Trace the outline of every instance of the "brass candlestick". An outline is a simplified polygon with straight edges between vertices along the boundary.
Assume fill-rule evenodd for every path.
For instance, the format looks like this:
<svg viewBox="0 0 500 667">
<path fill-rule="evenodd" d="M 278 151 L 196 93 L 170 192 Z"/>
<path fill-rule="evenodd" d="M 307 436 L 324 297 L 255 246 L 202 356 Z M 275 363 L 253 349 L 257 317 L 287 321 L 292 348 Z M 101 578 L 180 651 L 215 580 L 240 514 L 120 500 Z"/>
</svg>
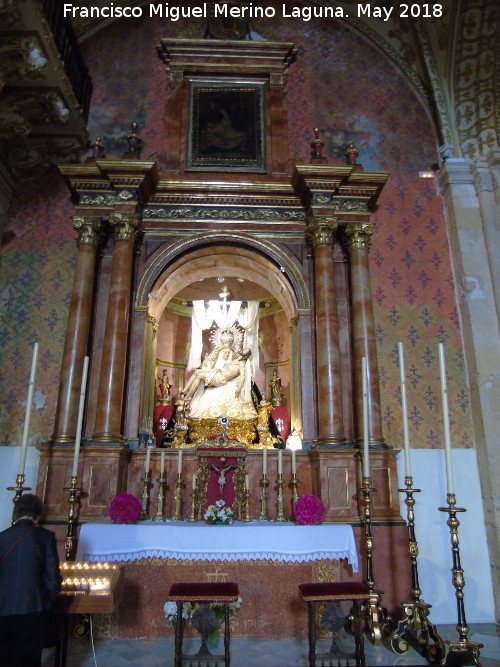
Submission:
<svg viewBox="0 0 500 667">
<path fill-rule="evenodd" d="M 25 476 L 24 473 L 19 473 L 16 478 L 16 487 L 7 487 L 7 490 L 11 491 L 15 491 L 15 495 L 13 499 L 14 506 L 24 491 L 28 491 L 31 490 L 31 487 L 24 487 Z"/>
<path fill-rule="evenodd" d="M 396 630 L 390 635 L 390 646 L 395 653 L 402 655 L 408 651 L 410 643 L 428 662 L 440 664 L 445 657 L 445 645 L 436 628 L 428 619 L 431 606 L 420 599 L 421 590 L 419 586 L 418 569 L 417 565 L 418 547 L 415 535 L 414 525 L 414 507 L 415 501 L 412 494 L 421 490 L 412 488 L 413 481 L 411 476 L 405 476 L 406 489 L 397 489 L 402 493 L 406 493 L 405 503 L 407 507 L 408 537 L 408 548 L 412 570 L 412 601 L 401 602 L 405 615 L 403 619 L 399 621 Z M 431 638 L 433 643 L 429 644 Z"/>
<path fill-rule="evenodd" d="M 65 557 L 66 561 L 74 560 L 74 548 L 76 540 L 74 533 L 74 528 L 79 516 L 79 502 L 78 493 L 82 488 L 77 486 L 77 476 L 71 476 L 70 487 L 64 487 L 64 490 L 69 492 L 68 528 L 65 540 Z"/>
<path fill-rule="evenodd" d="M 368 601 L 361 606 L 361 618 L 364 618 L 365 627 L 365 631 L 370 642 L 374 644 L 380 644 L 383 635 L 387 636 L 391 631 L 392 620 L 386 609 L 381 606 L 383 591 L 375 591 L 375 585 L 373 573 L 373 538 L 371 530 L 371 494 L 373 489 L 370 486 L 370 477 L 363 477 L 362 489 L 364 514 L 363 518 L 364 530 L 364 538 L 366 557 L 366 578 L 365 583 L 370 591 Z"/>
<path fill-rule="evenodd" d="M 149 501 L 149 488 L 151 480 L 150 472 L 146 470 L 143 479 L 142 477 L 143 486 L 143 490 L 141 500 L 141 512 L 140 519 L 143 520 L 149 519 L 148 507 Z"/>
<path fill-rule="evenodd" d="M 456 628 L 460 638 L 455 642 L 445 641 L 449 648 L 445 664 L 450 666 L 467 665 L 475 665 L 481 667 L 480 656 L 480 649 L 485 645 L 470 641 L 468 636 L 469 628 L 467 624 L 465 614 L 463 589 L 465 585 L 463 568 L 461 569 L 458 533 L 459 522 L 456 516 L 456 512 L 465 512 L 467 509 L 455 507 L 456 498 L 454 493 L 447 493 L 448 508 L 441 507 L 437 510 L 450 514 L 447 523 L 450 529 L 452 557 L 452 580 L 457 601 L 458 622 Z"/>
<path fill-rule="evenodd" d="M 175 506 L 175 511 L 172 519 L 181 521 L 183 520 L 182 513 L 182 490 L 184 483 L 181 472 L 179 474 L 176 483 Z M 193 501 L 194 499 L 194 493 L 193 495 Z"/>
<path fill-rule="evenodd" d="M 196 520 L 196 500 L 195 495 L 196 497 L 196 488 L 194 488 L 192 494 L 191 507 L 191 511 L 190 515 L 188 519 L 189 522 L 195 522 Z"/>
<path fill-rule="evenodd" d="M 166 517 L 164 513 L 164 492 L 166 481 L 166 479 L 162 471 L 159 478 L 156 479 L 159 485 L 158 497 L 157 502 L 157 513 L 152 519 L 158 521 L 164 521 Z"/>
<path fill-rule="evenodd" d="M 249 504 L 250 497 L 250 493 L 248 489 L 245 492 L 245 517 L 243 521 L 246 522 L 251 522 Z"/>
<path fill-rule="evenodd" d="M 268 514 L 267 499 L 267 489 L 269 486 L 269 481 L 264 473 L 264 475 L 260 481 L 260 486 L 262 487 L 261 498 L 261 511 L 258 517 L 258 520 L 264 520 L 269 521 L 270 519 Z"/>
<path fill-rule="evenodd" d="M 293 509 L 296 501 L 297 501 L 299 497 L 298 492 L 298 486 L 300 482 L 300 481 L 297 477 L 297 473 L 292 473 L 292 477 L 290 483 L 291 489 L 292 487 L 292 515 L 294 518 L 294 513 Z"/>
<path fill-rule="evenodd" d="M 275 521 L 280 522 L 286 522 L 287 520 L 284 515 L 283 510 L 283 488 L 285 481 L 282 473 L 279 473 L 276 482 L 278 486 L 277 505 L 277 516 Z"/>
</svg>

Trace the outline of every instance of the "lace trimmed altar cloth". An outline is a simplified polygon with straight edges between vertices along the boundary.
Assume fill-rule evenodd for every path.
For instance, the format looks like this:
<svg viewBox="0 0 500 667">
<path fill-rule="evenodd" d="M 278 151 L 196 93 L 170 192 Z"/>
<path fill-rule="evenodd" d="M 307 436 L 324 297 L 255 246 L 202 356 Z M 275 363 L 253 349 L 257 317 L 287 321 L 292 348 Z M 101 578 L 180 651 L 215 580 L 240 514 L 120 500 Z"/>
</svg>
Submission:
<svg viewBox="0 0 500 667">
<path fill-rule="evenodd" d="M 247 523 L 235 522 L 229 526 L 213 526 L 202 522 L 190 523 L 179 521 L 154 522 L 146 521 L 137 524 L 82 524 L 79 537 L 77 560 L 100 561 L 131 561 L 146 558 L 173 558 L 183 560 L 227 561 L 268 560 L 288 562 L 301 562 L 330 559 L 336 560 L 347 559 L 354 572 L 358 572 L 358 556 L 352 527 L 348 525 L 326 524 L 311 526 L 254 521 Z"/>
</svg>

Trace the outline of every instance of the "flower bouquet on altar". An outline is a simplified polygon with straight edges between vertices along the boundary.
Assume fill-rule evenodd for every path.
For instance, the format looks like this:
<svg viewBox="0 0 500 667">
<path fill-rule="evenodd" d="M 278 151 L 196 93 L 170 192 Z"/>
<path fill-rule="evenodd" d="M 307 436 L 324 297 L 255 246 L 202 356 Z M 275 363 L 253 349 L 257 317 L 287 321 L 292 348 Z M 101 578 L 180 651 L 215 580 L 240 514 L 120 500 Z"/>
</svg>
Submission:
<svg viewBox="0 0 500 667">
<path fill-rule="evenodd" d="M 217 603 L 196 603 L 193 605 L 187 601 L 182 607 L 182 618 L 186 620 L 191 619 L 194 628 L 214 647 L 217 643 L 219 633 L 224 617 L 224 605 Z M 177 622 L 177 604 L 174 602 L 167 602 L 164 606 L 164 610 L 167 620 L 171 622 L 174 627 Z M 238 596 L 237 600 L 229 604 L 229 611 L 232 613 L 239 609 L 242 603 L 242 598 Z"/>
<path fill-rule="evenodd" d="M 232 509 L 226 505 L 224 500 L 220 499 L 214 504 L 208 506 L 204 514 L 205 521 L 210 524 L 221 525 L 228 525 L 233 522 L 234 514 Z"/>
<path fill-rule="evenodd" d="M 319 497 L 312 495 L 303 495 L 294 503 L 293 511 L 295 522 L 302 525 L 314 525 L 321 524 L 324 519 L 324 507 Z"/>
</svg>

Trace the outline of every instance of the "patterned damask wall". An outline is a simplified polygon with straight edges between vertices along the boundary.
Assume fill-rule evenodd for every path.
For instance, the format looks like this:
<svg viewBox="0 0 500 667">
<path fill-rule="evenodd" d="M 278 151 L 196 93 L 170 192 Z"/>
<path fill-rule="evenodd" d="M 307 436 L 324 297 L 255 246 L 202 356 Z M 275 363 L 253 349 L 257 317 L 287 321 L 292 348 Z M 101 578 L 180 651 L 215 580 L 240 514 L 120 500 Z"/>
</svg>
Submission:
<svg viewBox="0 0 500 667">
<path fill-rule="evenodd" d="M 267 21 L 256 22 L 253 28 L 266 38 L 294 42 L 298 47 L 298 60 L 291 68 L 288 85 L 290 160 L 308 162 L 313 129 L 318 126 L 331 164 L 341 163 L 345 144 L 354 140 L 361 146 L 360 159 L 366 170 L 387 171 L 392 174 L 381 196 L 375 218 L 377 224 L 370 255 L 379 356 L 384 434 L 389 444 L 401 445 L 399 375 L 396 349 L 399 339 L 405 343 L 411 439 L 414 447 L 442 447 L 442 427 L 437 358 L 437 341 L 446 342 L 453 445 L 467 447 L 472 445 L 469 392 L 466 384 L 463 353 L 442 204 L 432 181 L 418 179 L 418 172 L 436 161 L 434 132 L 417 99 L 397 70 L 368 44 L 337 22 Z M 3 306 L 0 327 L 0 380 L 2 384 L 0 438 L 3 444 L 18 443 L 22 429 L 25 397 L 33 340 L 40 340 L 40 361 L 36 385 L 46 398 L 32 416 L 32 439 L 47 440 L 52 429 L 61 356 L 76 253 L 71 222 L 72 209 L 65 186 L 55 172 L 19 193 L 12 205 L 7 231 L 10 242 L 3 250 L 0 271 L 0 292 Z M 160 36 L 203 37 L 204 25 L 197 21 L 171 22 L 150 19 L 135 23 L 133 32 L 122 22 L 114 23 L 84 44 L 84 56 L 95 85 L 89 128 L 91 137 L 102 136 L 108 157 L 121 155 L 126 149 L 125 137 L 133 120 L 138 120 L 144 142 L 143 159 L 154 153 L 161 165 L 164 143 L 164 107 L 165 73 L 154 49 Z"/>
</svg>

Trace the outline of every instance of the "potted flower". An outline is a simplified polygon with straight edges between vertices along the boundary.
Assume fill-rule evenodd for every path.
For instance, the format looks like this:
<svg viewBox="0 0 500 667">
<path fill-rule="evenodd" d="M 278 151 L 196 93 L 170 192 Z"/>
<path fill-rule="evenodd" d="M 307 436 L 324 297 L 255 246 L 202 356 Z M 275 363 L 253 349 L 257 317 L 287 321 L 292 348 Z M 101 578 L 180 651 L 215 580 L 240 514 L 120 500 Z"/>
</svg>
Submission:
<svg viewBox="0 0 500 667">
<path fill-rule="evenodd" d="M 225 504 L 224 500 L 220 499 L 214 504 L 208 506 L 204 514 L 205 521 L 210 524 L 221 525 L 228 525 L 233 522 L 234 514 L 231 508 Z"/>
<path fill-rule="evenodd" d="M 136 523 L 139 519 L 141 515 L 141 501 L 131 494 L 124 493 L 117 496 L 112 500 L 109 506 L 109 515 L 113 523 L 120 523 L 125 524 L 132 523 Z"/>
<path fill-rule="evenodd" d="M 324 508 L 320 498 L 314 495 L 302 495 L 294 504 L 293 510 L 295 522 L 302 525 L 313 525 L 323 523 L 324 517 Z"/>
</svg>

